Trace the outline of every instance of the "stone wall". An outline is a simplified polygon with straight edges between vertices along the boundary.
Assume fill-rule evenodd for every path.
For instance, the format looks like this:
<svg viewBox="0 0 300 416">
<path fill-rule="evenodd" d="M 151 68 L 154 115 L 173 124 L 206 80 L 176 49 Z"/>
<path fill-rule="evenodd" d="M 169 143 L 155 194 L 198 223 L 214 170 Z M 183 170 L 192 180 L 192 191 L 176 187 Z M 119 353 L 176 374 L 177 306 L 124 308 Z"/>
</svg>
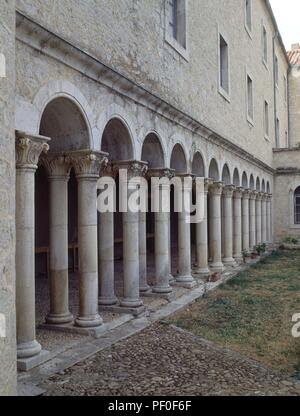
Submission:
<svg viewBox="0 0 300 416">
<path fill-rule="evenodd" d="M 6 331 L 6 337 L 0 338 L 0 395 L 11 395 L 15 394 L 16 388 L 16 352 L 15 329 L 15 259 L 14 255 L 15 237 L 15 163 L 14 114 L 14 90 L 15 56 L 15 5 L 13 0 L 0 0 L 0 53 L 4 54 L 6 61 L 6 78 L 0 78 L 0 314 L 2 314 L 2 331 Z M 5 316 L 5 325 L 3 325 L 3 316 Z"/>
<path fill-rule="evenodd" d="M 188 61 L 165 40 L 165 0 L 71 0 L 46 2 L 42 0 L 17 0 L 17 8 L 48 28 L 99 59 L 193 117 L 219 134 L 237 144 L 267 163 L 272 165 L 272 149 L 275 143 L 274 114 L 273 62 L 273 38 L 275 30 L 272 20 L 263 0 L 253 0 L 253 29 L 250 35 L 245 28 L 245 17 L 244 0 L 229 0 L 221 2 L 217 0 L 189 0 L 187 32 L 188 44 Z M 229 103 L 218 91 L 218 36 L 220 32 L 229 43 L 231 90 Z M 279 44 L 275 43 L 276 53 L 279 59 L 280 75 L 277 110 L 280 121 L 282 138 L 287 127 L 287 106 L 282 103 L 284 85 L 283 80 L 288 66 Z M 252 76 L 254 92 L 254 123 L 247 122 L 246 97 L 246 73 Z M 268 38 L 268 62 L 265 66 L 262 59 L 262 23 L 266 27 Z M 264 119 L 263 115 L 264 99 L 269 103 L 270 134 L 268 140 L 264 136 Z"/>
<path fill-rule="evenodd" d="M 292 147 L 296 146 L 300 144 L 300 65 L 292 67 L 289 79 L 289 95 L 290 117 L 290 144 Z"/>
</svg>

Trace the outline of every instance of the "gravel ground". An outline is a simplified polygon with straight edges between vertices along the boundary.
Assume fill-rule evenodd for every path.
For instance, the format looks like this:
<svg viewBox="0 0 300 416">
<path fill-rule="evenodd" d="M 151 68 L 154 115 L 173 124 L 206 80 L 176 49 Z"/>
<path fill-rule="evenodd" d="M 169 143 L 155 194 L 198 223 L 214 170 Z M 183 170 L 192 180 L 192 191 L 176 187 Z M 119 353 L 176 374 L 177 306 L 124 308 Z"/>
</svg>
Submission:
<svg viewBox="0 0 300 416">
<path fill-rule="evenodd" d="M 300 385 L 290 380 L 284 380 L 279 375 L 236 353 L 220 348 L 178 328 L 161 324 L 154 324 L 138 334 L 118 343 L 87 360 L 67 370 L 62 374 L 54 376 L 45 382 L 41 387 L 47 390 L 46 395 L 110 395 L 145 395 L 149 396 L 158 395 L 189 395 L 193 396 L 222 395 L 238 396 L 253 395 L 263 396 L 272 395 L 300 395 Z"/>
</svg>

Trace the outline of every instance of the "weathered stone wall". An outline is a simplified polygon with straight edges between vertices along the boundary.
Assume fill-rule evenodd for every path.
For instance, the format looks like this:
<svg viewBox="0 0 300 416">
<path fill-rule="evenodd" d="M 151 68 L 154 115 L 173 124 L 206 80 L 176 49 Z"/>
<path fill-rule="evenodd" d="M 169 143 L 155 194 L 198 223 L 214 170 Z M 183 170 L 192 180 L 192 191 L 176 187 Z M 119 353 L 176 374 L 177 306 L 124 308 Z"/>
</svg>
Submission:
<svg viewBox="0 0 300 416">
<path fill-rule="evenodd" d="M 0 395 L 13 395 L 16 391 L 16 352 L 15 329 L 15 259 L 14 255 L 15 237 L 15 154 L 14 150 L 15 146 L 14 133 L 14 96 L 15 62 L 15 5 L 13 0 L 0 0 L 0 53 L 4 53 L 6 60 L 6 78 L 0 78 L 0 313 L 5 316 L 6 326 L 6 338 L 0 338 Z"/>
<path fill-rule="evenodd" d="M 101 60 L 184 111 L 223 136 L 231 140 L 270 165 L 272 164 L 272 151 L 275 141 L 274 118 L 273 60 L 272 41 L 275 29 L 263 0 L 253 0 L 253 30 L 250 36 L 245 28 L 245 17 L 244 0 L 229 0 L 222 2 L 218 0 L 188 0 L 188 38 L 189 60 L 185 59 L 165 41 L 165 0 L 71 0 L 46 2 L 42 0 L 17 0 L 18 8 L 53 31 L 93 54 Z M 218 91 L 218 35 L 219 31 L 229 43 L 231 90 L 229 103 Z M 283 77 L 287 69 L 287 64 L 278 44 L 276 44 L 280 70 L 280 78 L 277 109 L 281 127 L 281 138 L 287 128 L 287 106 L 281 103 L 283 92 Z M 252 76 L 254 91 L 254 121 L 253 125 L 247 121 L 246 99 L 246 72 Z M 269 102 L 270 140 L 265 140 L 263 112 L 264 98 Z M 262 22 L 265 26 L 268 34 L 268 63 L 264 66 L 262 58 Z"/>
<path fill-rule="evenodd" d="M 289 79 L 289 95 L 290 117 L 290 142 L 291 148 L 300 144 L 300 65 L 292 67 Z"/>
</svg>

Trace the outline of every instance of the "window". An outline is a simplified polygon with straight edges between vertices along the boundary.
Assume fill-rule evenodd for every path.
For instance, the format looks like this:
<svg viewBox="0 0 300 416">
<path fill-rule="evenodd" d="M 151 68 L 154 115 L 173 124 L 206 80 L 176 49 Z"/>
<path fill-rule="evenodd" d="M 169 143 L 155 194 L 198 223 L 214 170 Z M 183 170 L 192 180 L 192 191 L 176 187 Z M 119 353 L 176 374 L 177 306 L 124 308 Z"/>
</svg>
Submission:
<svg viewBox="0 0 300 416">
<path fill-rule="evenodd" d="M 286 148 L 289 148 L 289 142 L 288 131 L 285 131 L 285 138 Z"/>
<path fill-rule="evenodd" d="M 248 74 L 247 77 L 247 116 L 248 120 L 253 121 L 254 116 L 253 103 L 253 82 L 250 76 Z"/>
<path fill-rule="evenodd" d="M 269 136 L 269 106 L 267 101 L 265 101 L 264 106 L 264 123 L 265 137 L 268 138 Z"/>
<path fill-rule="evenodd" d="M 275 131 L 276 139 L 276 147 L 279 147 L 280 143 L 280 122 L 278 118 L 276 120 L 276 133 Z"/>
<path fill-rule="evenodd" d="M 229 62 L 228 49 L 228 45 L 222 35 L 219 35 L 219 84 L 221 88 L 221 92 L 224 93 L 225 91 L 226 95 L 229 95 Z"/>
<path fill-rule="evenodd" d="M 263 47 L 263 60 L 266 65 L 268 61 L 268 45 L 267 32 L 264 26 L 263 27 L 262 39 Z"/>
<path fill-rule="evenodd" d="M 275 56 L 274 69 L 275 84 L 278 88 L 279 72 L 278 64 L 278 60 L 277 56 Z"/>
<path fill-rule="evenodd" d="M 168 17 L 169 31 L 169 35 L 174 39 L 186 50 L 186 0 L 168 0 Z"/>
<path fill-rule="evenodd" d="M 245 0 L 245 24 L 247 31 L 251 32 L 252 30 L 252 4 L 251 0 Z"/>
<path fill-rule="evenodd" d="M 294 223 L 296 224 L 300 224 L 300 186 L 295 190 L 294 195 Z"/>
</svg>

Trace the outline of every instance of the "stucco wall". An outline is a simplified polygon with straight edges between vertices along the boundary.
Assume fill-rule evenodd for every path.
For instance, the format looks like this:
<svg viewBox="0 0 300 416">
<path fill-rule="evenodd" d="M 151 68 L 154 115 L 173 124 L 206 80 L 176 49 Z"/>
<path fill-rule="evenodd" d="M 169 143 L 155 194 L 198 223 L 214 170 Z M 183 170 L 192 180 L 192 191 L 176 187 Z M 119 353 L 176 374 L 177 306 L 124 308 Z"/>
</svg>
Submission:
<svg viewBox="0 0 300 416">
<path fill-rule="evenodd" d="M 18 8 L 73 43 L 93 54 L 101 60 L 184 111 L 225 137 L 231 140 L 270 165 L 272 164 L 272 148 L 275 142 L 274 121 L 274 100 L 272 50 L 273 24 L 262 0 L 253 0 L 253 29 L 250 37 L 245 28 L 245 17 L 244 0 L 227 0 L 226 2 L 217 0 L 188 0 L 188 34 L 189 58 L 188 62 L 165 41 L 165 0 L 68 0 L 64 1 L 54 0 L 47 2 L 40 0 L 17 0 Z M 218 31 L 224 36 L 229 43 L 231 89 L 230 102 L 226 101 L 218 92 Z M 246 74 L 248 70 L 253 79 L 255 112 L 253 125 L 247 121 L 246 110 Z M 269 102 L 270 116 L 270 142 L 264 138 L 263 105 L 265 99 Z M 262 23 L 267 28 L 269 56 L 267 66 L 262 63 Z M 278 110 L 283 132 L 286 128 L 287 108 L 279 103 Z M 281 80 L 287 67 L 283 54 L 278 50 Z"/>
<path fill-rule="evenodd" d="M 289 94 L 290 116 L 290 146 L 297 146 L 300 142 L 300 66 L 294 66 L 291 71 L 289 79 Z"/>
<path fill-rule="evenodd" d="M 0 395 L 11 395 L 15 393 L 16 385 L 15 305 L 15 262 L 14 255 L 15 227 L 14 212 L 15 196 L 14 192 L 15 186 L 15 161 L 14 150 L 15 146 L 14 135 L 14 76 L 15 70 L 14 66 L 15 20 L 15 5 L 13 0 L 8 1 L 4 0 L 0 0 L 0 53 L 5 54 L 7 67 L 6 68 L 7 78 L 0 78 L 0 313 L 5 315 L 6 325 L 6 338 L 0 338 Z"/>
</svg>

